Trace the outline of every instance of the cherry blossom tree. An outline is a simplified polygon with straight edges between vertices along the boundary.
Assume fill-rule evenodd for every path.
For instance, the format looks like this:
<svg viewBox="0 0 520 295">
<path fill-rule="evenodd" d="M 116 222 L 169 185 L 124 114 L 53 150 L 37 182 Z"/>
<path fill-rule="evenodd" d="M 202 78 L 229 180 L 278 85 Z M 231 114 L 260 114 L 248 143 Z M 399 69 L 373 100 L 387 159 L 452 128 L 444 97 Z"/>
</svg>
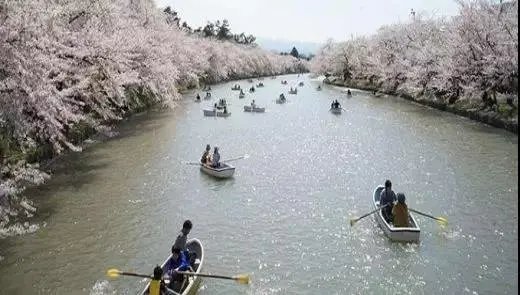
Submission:
<svg viewBox="0 0 520 295">
<path fill-rule="evenodd" d="M 0 178 L 0 190 L 13 194 L 19 192 L 26 182 L 41 182 L 46 174 L 40 174 L 37 165 L 39 157 L 28 158 L 27 154 L 34 154 L 51 156 L 67 150 L 80 151 L 80 142 L 74 137 L 79 125 L 100 132 L 109 131 L 109 124 L 122 118 L 145 105 L 160 103 L 172 106 L 175 100 L 180 98 L 178 88 L 197 85 L 201 82 L 217 82 L 229 79 L 298 72 L 308 64 L 289 56 L 280 56 L 255 47 L 203 38 L 178 25 L 179 19 L 172 13 L 166 13 L 157 8 L 153 0 L 28 0 L 10 1 L 0 0 L 0 111 L 0 155 L 2 163 Z M 6 213 L 0 202 L 0 228 Z"/>
</svg>

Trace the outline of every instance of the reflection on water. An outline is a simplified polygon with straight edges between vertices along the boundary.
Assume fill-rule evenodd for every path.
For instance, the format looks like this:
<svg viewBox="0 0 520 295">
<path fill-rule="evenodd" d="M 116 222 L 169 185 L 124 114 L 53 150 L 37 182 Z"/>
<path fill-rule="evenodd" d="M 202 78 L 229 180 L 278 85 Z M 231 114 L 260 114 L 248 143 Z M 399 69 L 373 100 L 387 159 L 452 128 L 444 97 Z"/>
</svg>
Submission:
<svg viewBox="0 0 520 295">
<path fill-rule="evenodd" d="M 109 282 L 104 273 L 109 267 L 149 274 L 165 258 L 183 221 L 189 217 L 195 225 L 190 236 L 201 239 L 206 250 L 204 272 L 229 275 L 249 273 L 253 281 L 249 287 L 229 281 L 205 279 L 199 294 L 414 294 L 517 294 L 518 136 L 458 117 L 391 98 L 372 98 L 369 94 L 354 91 L 351 99 L 332 87 L 324 86 L 322 91 L 315 91 L 316 83 L 305 78 L 305 85 L 282 106 L 273 101 L 303 78 L 286 76 L 263 81 L 266 86 L 240 100 L 230 88 L 235 82 L 212 87 L 214 99 L 226 97 L 230 103 L 230 118 L 204 118 L 201 110 L 215 101 L 193 102 L 193 92 L 173 111 L 152 112 L 137 117 L 122 125 L 117 138 L 94 146 L 83 153 L 69 155 L 59 162 L 58 171 L 50 183 L 31 192 L 39 206 L 38 220 L 48 225 L 32 235 L 0 240 L 0 284 L 5 294 L 136 294 L 145 282 L 128 276 Z M 349 227 L 349 219 L 372 210 L 371 197 L 374 187 L 391 178 L 395 190 L 405 192 L 409 207 L 448 218 L 449 226 L 443 229 L 436 222 L 420 216 L 416 217 L 422 231 L 420 244 L 401 244 L 389 242 L 370 216 Z M 198 166 L 186 165 L 184 161 L 197 161 L 207 143 L 220 148 L 222 159 L 249 154 L 250 158 L 233 162 L 237 169 L 232 180 L 215 180 L 200 172 Z M 241 108 L 253 99 L 267 110 L 265 114 L 244 113 Z M 329 112 L 331 99 L 338 99 L 347 111 L 337 117 Z M 286 87 L 279 84 L 282 78 L 290 81 Z M 249 82 L 241 81 L 242 87 L 249 87 Z"/>
</svg>

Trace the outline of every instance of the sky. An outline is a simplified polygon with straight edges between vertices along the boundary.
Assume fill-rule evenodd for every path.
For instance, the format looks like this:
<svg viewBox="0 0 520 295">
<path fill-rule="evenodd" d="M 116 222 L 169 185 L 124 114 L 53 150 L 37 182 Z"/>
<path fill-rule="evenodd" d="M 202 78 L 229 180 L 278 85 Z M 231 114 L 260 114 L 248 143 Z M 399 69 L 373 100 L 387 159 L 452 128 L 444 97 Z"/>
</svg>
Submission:
<svg viewBox="0 0 520 295">
<path fill-rule="evenodd" d="M 407 21 L 410 17 L 411 9 L 431 15 L 440 16 L 447 16 L 456 15 L 458 11 L 458 5 L 452 0 L 287 0 L 154 0 L 160 9 L 169 6 L 180 14 L 181 22 L 185 21 L 194 29 L 204 25 L 209 21 L 228 19 L 232 33 L 239 33 L 243 32 L 259 37 L 277 40 L 285 40 L 320 43 L 324 43 L 329 37 L 337 41 L 343 41 L 357 36 L 374 34 L 381 25 Z"/>
</svg>

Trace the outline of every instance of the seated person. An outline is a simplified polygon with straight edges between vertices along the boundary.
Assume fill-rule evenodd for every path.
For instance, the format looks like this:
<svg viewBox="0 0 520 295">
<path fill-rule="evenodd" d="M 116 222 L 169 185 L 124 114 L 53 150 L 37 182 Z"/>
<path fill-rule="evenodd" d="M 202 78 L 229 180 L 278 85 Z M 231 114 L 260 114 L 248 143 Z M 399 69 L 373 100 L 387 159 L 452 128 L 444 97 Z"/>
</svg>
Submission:
<svg viewBox="0 0 520 295">
<path fill-rule="evenodd" d="M 181 250 L 182 249 L 172 246 L 172 256 L 167 262 L 165 266 L 165 275 L 169 277 L 170 279 L 169 287 L 176 292 L 181 292 L 182 287 L 184 284 L 184 275 L 177 272 L 182 271 L 194 271 L 189 264 L 187 259 L 185 255 Z"/>
<path fill-rule="evenodd" d="M 197 93 L 196 100 L 201 100 L 201 98 L 199 94 L 198 95 Z"/>
<path fill-rule="evenodd" d="M 153 279 L 151 280 L 148 288 L 146 292 L 146 294 L 153 295 L 159 295 L 172 294 L 167 292 L 167 288 L 165 283 L 163 279 L 162 280 L 163 272 L 161 267 L 157 265 L 154 269 Z"/>
<path fill-rule="evenodd" d="M 203 164 L 207 163 L 207 161 L 209 154 L 210 150 L 210 146 L 211 145 L 207 144 L 206 149 L 201 158 L 201 163 Z"/>
<path fill-rule="evenodd" d="M 392 190 L 392 184 L 390 180 L 386 180 L 385 183 L 385 189 L 381 191 L 380 198 L 380 206 L 386 206 L 384 205 L 389 204 L 388 206 L 382 209 L 382 214 L 386 221 L 390 223 L 392 220 L 392 208 L 393 204 L 396 200 L 396 196 L 394 192 Z"/>
<path fill-rule="evenodd" d="M 255 100 L 252 100 L 251 105 L 252 108 L 255 108 L 256 107 Z"/>
<path fill-rule="evenodd" d="M 220 162 L 220 155 L 218 151 L 218 147 L 216 147 L 215 146 L 214 151 L 212 158 L 212 162 L 211 166 L 214 168 L 218 168 L 220 165 L 219 160 Z"/>
<path fill-rule="evenodd" d="M 405 195 L 402 193 L 398 193 L 397 196 L 397 204 L 393 206 L 392 213 L 393 219 L 393 223 L 394 227 L 407 227 L 409 226 L 408 219 L 408 210 L 407 206 L 405 202 Z"/>
</svg>

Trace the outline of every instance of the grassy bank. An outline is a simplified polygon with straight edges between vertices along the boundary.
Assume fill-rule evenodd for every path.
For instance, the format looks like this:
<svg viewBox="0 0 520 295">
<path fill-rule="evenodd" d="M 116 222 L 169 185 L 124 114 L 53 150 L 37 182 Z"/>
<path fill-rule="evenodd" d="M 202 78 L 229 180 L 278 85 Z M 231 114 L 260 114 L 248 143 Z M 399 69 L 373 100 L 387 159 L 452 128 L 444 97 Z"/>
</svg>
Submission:
<svg viewBox="0 0 520 295">
<path fill-rule="evenodd" d="M 401 97 L 420 104 L 456 114 L 477 121 L 518 134 L 518 107 L 515 105 L 508 105 L 506 96 L 498 94 L 497 103 L 494 107 L 488 107 L 484 102 L 480 103 L 458 100 L 456 100 L 452 103 L 436 96 L 423 90 L 409 91 L 405 89 L 382 83 L 375 85 L 369 81 L 365 80 L 344 79 L 332 76 L 324 79 L 323 83 L 339 86 L 352 88 L 369 91 L 377 91 L 375 92 Z"/>
</svg>

